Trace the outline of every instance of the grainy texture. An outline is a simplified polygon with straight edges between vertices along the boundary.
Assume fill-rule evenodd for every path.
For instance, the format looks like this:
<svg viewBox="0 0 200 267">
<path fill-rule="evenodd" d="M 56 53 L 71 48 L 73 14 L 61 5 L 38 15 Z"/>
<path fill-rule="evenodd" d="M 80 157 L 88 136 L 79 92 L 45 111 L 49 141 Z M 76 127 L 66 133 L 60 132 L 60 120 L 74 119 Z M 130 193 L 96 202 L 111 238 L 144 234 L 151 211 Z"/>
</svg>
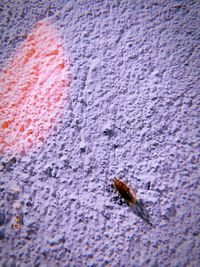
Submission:
<svg viewBox="0 0 200 267">
<path fill-rule="evenodd" d="M 150 267 L 163 266 L 185 266 L 196 267 L 200 266 L 200 239 L 199 154 L 200 46 L 200 1 L 151 1 L 132 0 L 112 1 L 8 1 L 2 0 L 0 6 L 0 66 L 4 67 L 8 59 L 30 31 L 33 24 L 49 16 L 55 21 L 61 38 L 70 58 L 72 79 L 67 99 L 64 104 L 63 115 L 49 138 L 45 140 L 42 146 L 21 156 L 10 157 L 1 154 L 1 169 L 0 258 L 1 266 L 53 266 L 123 266 Z M 107 191 L 112 179 L 118 175 L 130 183 L 148 207 L 154 227 L 149 226 L 134 214 L 128 207 L 120 206 L 111 200 L 116 195 Z M 11 229 L 11 225 L 20 214 L 20 229 Z"/>
</svg>

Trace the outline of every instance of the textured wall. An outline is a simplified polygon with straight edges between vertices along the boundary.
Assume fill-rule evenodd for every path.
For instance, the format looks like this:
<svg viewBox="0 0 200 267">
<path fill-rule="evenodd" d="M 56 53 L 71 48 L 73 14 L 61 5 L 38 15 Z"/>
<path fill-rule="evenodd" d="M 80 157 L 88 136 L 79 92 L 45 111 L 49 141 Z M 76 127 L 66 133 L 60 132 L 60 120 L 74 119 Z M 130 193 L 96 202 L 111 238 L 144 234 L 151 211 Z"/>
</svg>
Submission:
<svg viewBox="0 0 200 267">
<path fill-rule="evenodd" d="M 4 101 L 1 107 L 1 135 L 5 137 L 5 127 L 9 128 L 6 133 L 8 146 L 2 146 L 0 168 L 1 172 L 0 255 L 1 266 L 24 266 L 28 267 L 37 266 L 134 266 L 139 267 L 152 266 L 189 266 L 196 267 L 200 265 L 199 220 L 199 140 L 200 56 L 200 2 L 196 0 L 162 1 L 122 0 L 92 1 L 86 0 L 72 1 L 2 1 L 0 5 L 0 62 L 1 70 L 0 83 L 1 97 Z M 15 128 L 25 119 L 18 110 L 15 117 L 15 124 L 5 124 L 5 114 L 12 114 L 13 97 L 8 102 L 7 91 L 9 83 L 13 96 L 21 89 L 20 79 L 16 80 L 15 88 L 6 80 L 11 78 L 5 71 L 9 71 L 10 63 L 17 58 L 18 52 L 32 32 L 37 22 L 44 24 L 50 17 L 58 35 L 58 46 L 65 48 L 65 53 L 60 55 L 59 59 L 69 63 L 66 68 L 56 72 L 56 76 L 48 76 L 51 88 L 56 88 L 56 84 L 66 71 L 71 80 L 61 86 L 65 96 L 62 100 L 61 116 L 56 116 L 48 136 L 44 135 L 39 146 L 36 139 L 19 154 L 16 148 L 26 141 L 27 135 L 22 131 L 17 131 L 14 147 L 8 144 Z M 136 216 L 128 206 L 119 204 L 113 199 L 117 194 L 109 190 L 112 178 L 119 176 L 138 190 L 137 194 L 146 205 L 151 217 L 152 227 Z M 23 64 L 20 69 L 24 84 L 31 74 Z M 47 84 L 36 91 L 43 100 L 52 97 L 52 91 L 45 91 L 45 95 L 40 95 Z M 48 117 L 53 117 L 51 108 L 45 116 L 36 117 L 43 125 Z M 30 55 L 29 66 L 43 64 Z M 34 108 L 27 111 L 26 107 L 20 110 L 25 116 L 30 112 L 34 118 Z M 37 85 L 33 85 L 26 96 L 30 100 Z M 46 48 L 38 48 L 39 58 L 45 59 L 40 49 L 49 49 L 49 42 Z M 56 67 L 57 54 L 52 54 L 52 63 Z M 32 122 L 28 125 L 34 130 L 39 125 Z M 45 67 L 37 77 L 44 79 Z M 11 73 L 17 73 L 16 66 L 11 69 Z M 26 100 L 27 107 L 34 102 Z M 45 101 L 41 101 L 41 112 Z M 21 52 L 23 58 L 27 52 Z"/>
</svg>

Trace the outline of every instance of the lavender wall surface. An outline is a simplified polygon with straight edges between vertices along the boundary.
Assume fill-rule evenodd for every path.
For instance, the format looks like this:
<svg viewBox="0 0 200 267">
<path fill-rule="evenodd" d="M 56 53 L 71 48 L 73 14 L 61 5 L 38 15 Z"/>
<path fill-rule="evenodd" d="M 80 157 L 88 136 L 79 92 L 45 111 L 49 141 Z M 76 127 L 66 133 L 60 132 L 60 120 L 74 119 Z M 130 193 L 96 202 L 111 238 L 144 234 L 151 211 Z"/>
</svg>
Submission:
<svg viewBox="0 0 200 267">
<path fill-rule="evenodd" d="M 99 266 L 150 267 L 163 266 L 180 267 L 185 266 L 196 267 L 200 266 L 200 252 L 199 141 L 200 60 L 200 4 L 199 0 L 155 1 L 130 0 L 96 1 L 83 0 L 57 1 L 8 1 L 2 0 L 0 6 L 0 65 L 2 69 L 10 57 L 31 30 L 34 24 L 49 17 L 53 20 L 68 54 L 72 79 L 64 105 L 62 117 L 58 120 L 54 130 L 39 148 L 28 151 L 23 156 L 1 155 L 0 172 L 1 176 L 0 245 L 0 265 L 4 267 L 24 266 L 28 267 L 41 266 L 55 267 L 60 266 Z M 138 191 L 137 195 L 146 205 L 151 217 L 152 226 L 136 216 L 128 206 L 119 204 L 112 199 L 118 194 L 109 190 L 113 177 L 120 177 Z M 21 215 L 20 229 L 12 229 L 12 224 L 17 212 Z"/>
</svg>

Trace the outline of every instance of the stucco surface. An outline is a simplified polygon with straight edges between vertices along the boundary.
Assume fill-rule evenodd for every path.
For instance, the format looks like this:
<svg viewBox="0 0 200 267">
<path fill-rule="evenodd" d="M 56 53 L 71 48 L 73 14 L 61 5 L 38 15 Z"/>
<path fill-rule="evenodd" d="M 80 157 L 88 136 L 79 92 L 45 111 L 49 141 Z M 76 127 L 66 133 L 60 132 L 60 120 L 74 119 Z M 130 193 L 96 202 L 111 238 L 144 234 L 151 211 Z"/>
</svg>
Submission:
<svg viewBox="0 0 200 267">
<path fill-rule="evenodd" d="M 66 96 L 63 102 L 62 114 L 57 121 L 48 137 L 43 139 L 43 143 L 20 154 L 2 152 L 0 167 L 1 180 L 0 247 L 0 265 L 5 267 L 10 266 L 53 266 L 131 266 L 142 267 L 171 266 L 176 267 L 185 266 L 196 267 L 200 266 L 200 247 L 199 144 L 200 56 L 200 1 L 133 1 L 129 0 L 115 1 L 21 1 L 0 1 L 0 69 L 6 68 L 10 58 L 31 31 L 36 22 L 51 19 L 56 27 L 59 37 L 66 51 L 65 60 L 70 62 L 71 83 L 66 86 Z M 137 190 L 137 196 L 143 200 L 149 212 L 153 227 L 134 214 L 131 208 L 125 205 L 120 205 L 114 199 L 118 194 L 109 188 L 114 177 L 120 177 Z M 20 229 L 11 229 L 17 215 L 20 216 Z M 18 143 L 22 142 L 23 136 L 18 136 Z"/>
</svg>

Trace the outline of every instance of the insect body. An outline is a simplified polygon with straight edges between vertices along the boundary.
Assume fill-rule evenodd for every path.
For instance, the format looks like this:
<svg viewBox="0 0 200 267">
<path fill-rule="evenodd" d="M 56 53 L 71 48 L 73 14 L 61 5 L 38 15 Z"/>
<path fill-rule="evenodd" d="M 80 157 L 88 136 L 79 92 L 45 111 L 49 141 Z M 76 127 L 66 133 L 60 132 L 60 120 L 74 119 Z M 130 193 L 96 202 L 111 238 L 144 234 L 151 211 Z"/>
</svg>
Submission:
<svg viewBox="0 0 200 267">
<path fill-rule="evenodd" d="M 141 199 L 136 199 L 136 193 L 127 185 L 119 179 L 118 178 L 114 178 L 113 181 L 114 186 L 120 195 L 131 208 L 135 214 L 144 220 L 149 224 L 152 226 L 153 226 L 151 222 L 150 223 L 150 218 L 149 214 L 144 205 Z"/>
<path fill-rule="evenodd" d="M 128 186 L 123 182 L 117 178 L 113 179 L 113 182 L 116 189 L 120 195 L 125 201 L 128 205 L 131 205 L 136 204 L 137 200 L 136 199 L 136 195 L 134 191 Z"/>
</svg>

